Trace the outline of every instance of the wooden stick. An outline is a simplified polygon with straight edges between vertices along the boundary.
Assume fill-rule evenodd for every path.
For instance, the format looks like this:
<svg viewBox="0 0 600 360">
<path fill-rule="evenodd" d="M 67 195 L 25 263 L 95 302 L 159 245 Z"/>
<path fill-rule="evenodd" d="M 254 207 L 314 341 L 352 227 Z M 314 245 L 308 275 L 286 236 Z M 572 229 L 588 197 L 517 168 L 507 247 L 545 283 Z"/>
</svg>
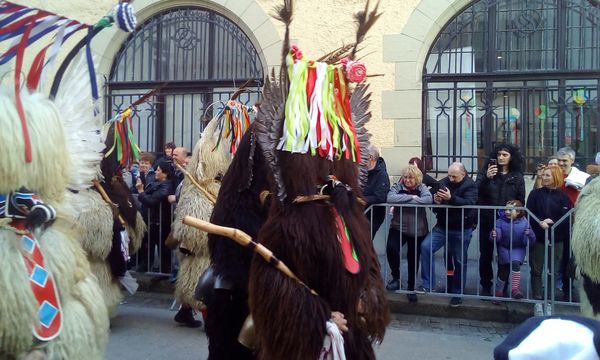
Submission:
<svg viewBox="0 0 600 360">
<path fill-rule="evenodd" d="M 174 160 L 173 164 L 174 163 L 178 169 L 184 173 L 184 174 L 197 189 L 206 196 L 208 200 L 214 205 L 216 202 L 216 198 L 199 184 L 193 176 L 184 168 L 176 162 Z"/>
<path fill-rule="evenodd" d="M 314 295 L 318 295 L 315 291 L 311 289 L 303 282 L 280 260 L 267 248 L 261 244 L 254 242 L 250 236 L 241 230 L 235 228 L 219 226 L 190 216 L 185 216 L 183 220 L 184 224 L 191 226 L 208 233 L 215 234 L 227 237 L 233 240 L 239 244 L 252 250 L 262 256 L 265 261 L 271 264 L 280 271 L 289 277 L 293 279 L 306 288 Z"/>
<path fill-rule="evenodd" d="M 112 201 L 102 186 L 97 180 L 93 180 L 92 182 L 106 203 L 110 206 L 116 206 L 118 210 L 118 205 L 112 202 Z M 119 212 L 118 215 L 118 219 L 125 228 L 126 224 L 126 223 L 124 219 Z"/>
</svg>

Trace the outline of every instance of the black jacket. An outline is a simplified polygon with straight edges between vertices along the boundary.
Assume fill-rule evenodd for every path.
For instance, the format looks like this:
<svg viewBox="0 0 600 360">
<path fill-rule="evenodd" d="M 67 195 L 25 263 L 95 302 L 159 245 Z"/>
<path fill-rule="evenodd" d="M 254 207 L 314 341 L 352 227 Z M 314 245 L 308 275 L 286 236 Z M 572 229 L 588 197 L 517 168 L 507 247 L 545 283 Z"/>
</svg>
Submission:
<svg viewBox="0 0 600 360">
<path fill-rule="evenodd" d="M 380 157 L 377 162 L 376 166 L 371 170 L 369 170 L 367 183 L 363 191 L 363 194 L 367 202 L 367 207 L 373 204 L 386 203 L 387 195 L 390 189 L 390 183 L 384 159 Z"/>
<path fill-rule="evenodd" d="M 451 196 L 450 200 L 441 202 L 442 205 L 458 206 L 471 205 L 475 205 L 477 201 L 478 190 L 476 184 L 469 176 L 465 176 L 461 182 L 457 183 L 451 183 L 447 177 L 439 181 L 441 188 L 447 187 L 451 191 Z M 435 208 L 432 210 L 436 213 L 437 221 L 437 226 L 442 229 L 446 229 L 446 210 L 448 211 L 448 230 L 459 230 L 463 229 L 463 223 L 465 230 L 473 228 L 476 213 L 475 209 L 469 209 L 457 208 L 451 209 Z"/>
<path fill-rule="evenodd" d="M 142 205 L 141 213 L 145 218 L 149 212 L 149 222 L 158 222 L 162 221 L 170 224 L 171 212 L 171 207 L 167 199 L 168 195 L 173 194 L 172 183 L 170 179 L 162 182 L 155 181 L 145 186 L 144 192 L 140 193 L 138 197 L 138 200 Z"/>
<path fill-rule="evenodd" d="M 510 200 L 518 200 L 525 205 L 525 186 L 523 173 L 510 171 L 505 175 L 501 175 L 499 172 L 493 179 L 488 179 L 486 175 L 487 171 L 487 165 L 478 171 L 476 182 L 479 194 L 477 204 L 486 205 L 491 205 L 504 206 Z"/>
<path fill-rule="evenodd" d="M 543 187 L 531 191 L 527 199 L 526 208 L 530 210 L 540 221 L 549 218 L 556 222 L 572 208 L 571 202 L 568 196 L 560 189 L 551 189 Z M 555 233 L 555 242 L 561 242 L 569 239 L 570 231 L 570 224 L 569 219 L 565 219 L 560 225 L 550 225 L 548 236 L 550 240 L 552 226 L 556 226 Z M 530 219 L 531 226 L 536 236 L 536 241 L 544 243 L 544 231 L 536 220 Z"/>
</svg>

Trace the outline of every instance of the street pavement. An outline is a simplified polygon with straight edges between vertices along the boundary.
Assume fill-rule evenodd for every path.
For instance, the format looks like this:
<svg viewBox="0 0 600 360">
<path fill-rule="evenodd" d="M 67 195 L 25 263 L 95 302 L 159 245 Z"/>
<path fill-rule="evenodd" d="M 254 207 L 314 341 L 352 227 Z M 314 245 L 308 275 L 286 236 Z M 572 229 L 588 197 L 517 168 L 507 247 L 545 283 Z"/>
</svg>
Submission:
<svg viewBox="0 0 600 360">
<path fill-rule="evenodd" d="M 168 294 L 146 293 L 140 292 L 119 306 L 118 314 L 112 321 L 110 339 L 105 359 L 133 360 L 152 359 L 184 360 L 191 359 L 206 359 L 208 354 L 206 335 L 201 329 L 192 329 L 180 326 L 173 322 L 174 311 L 168 310 L 172 299 Z M 413 315 L 402 315 L 395 314 L 394 319 L 389 326 L 383 343 L 375 347 L 377 359 L 387 360 L 408 359 L 446 359 L 476 360 L 492 358 L 494 347 L 499 344 L 515 325 L 511 324 L 458 319 L 452 319 Z"/>
</svg>

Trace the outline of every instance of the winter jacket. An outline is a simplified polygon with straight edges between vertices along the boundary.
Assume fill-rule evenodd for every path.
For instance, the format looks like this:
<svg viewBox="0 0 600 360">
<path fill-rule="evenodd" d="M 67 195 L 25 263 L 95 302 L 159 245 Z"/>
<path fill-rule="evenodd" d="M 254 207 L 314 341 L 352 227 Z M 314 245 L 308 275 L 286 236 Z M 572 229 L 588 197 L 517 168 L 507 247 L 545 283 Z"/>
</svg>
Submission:
<svg viewBox="0 0 600 360">
<path fill-rule="evenodd" d="M 488 179 L 486 175 L 487 171 L 487 165 L 478 171 L 476 182 L 479 194 L 477 204 L 484 205 L 504 206 L 510 200 L 520 200 L 524 205 L 526 196 L 524 177 L 522 173 L 517 171 L 511 171 L 503 175 L 499 173 L 492 179 Z M 495 212 L 490 210 L 486 211 L 482 209 L 481 216 L 481 222 L 490 224 L 493 223 Z"/>
<path fill-rule="evenodd" d="M 138 200 L 142 205 L 141 214 L 146 217 L 149 211 L 149 221 L 152 222 L 157 223 L 162 221 L 170 224 L 171 219 L 171 207 L 167 200 L 168 195 L 173 194 L 172 184 L 170 180 L 168 180 L 161 182 L 155 181 L 145 186 L 144 192 L 140 193 L 138 196 Z"/>
<path fill-rule="evenodd" d="M 549 218 L 556 222 L 572 208 L 571 202 L 568 196 L 560 189 L 550 189 L 546 187 L 542 187 L 531 191 L 527 199 L 526 208 L 541 221 L 545 219 Z M 555 242 L 561 242 L 568 239 L 570 235 L 570 223 L 567 218 L 555 228 Z M 532 221 L 532 229 L 534 230 L 537 241 L 543 243 L 545 238 L 543 230 L 537 221 Z M 551 229 L 557 225 L 552 224 L 548 230 L 549 240 L 551 235 Z"/>
<path fill-rule="evenodd" d="M 461 182 L 457 183 L 451 183 L 447 177 L 440 180 L 440 188 L 447 187 L 451 193 L 451 197 L 449 201 L 444 201 L 440 204 L 453 206 L 457 207 L 467 205 L 475 205 L 477 201 L 478 190 L 476 184 L 469 176 L 465 176 Z M 448 230 L 472 229 L 476 219 L 476 213 L 475 209 L 452 208 L 447 210 L 448 226 Z M 435 208 L 432 210 L 436 213 L 437 221 L 436 226 L 442 229 L 446 229 L 446 209 L 442 208 Z"/>
<path fill-rule="evenodd" d="M 428 232 L 428 227 L 425 208 L 421 207 L 401 206 L 403 207 L 395 207 L 391 226 L 404 234 L 411 236 L 425 236 Z M 431 204 L 433 199 L 432 195 L 425 184 L 421 184 L 411 191 L 403 185 L 402 178 L 394 184 L 388 193 L 387 198 L 387 203 L 400 204 Z"/>
<path fill-rule="evenodd" d="M 505 216 L 504 210 L 499 210 L 495 228 L 496 234 L 496 241 L 498 252 L 498 264 L 507 264 L 513 261 L 523 262 L 528 244 L 533 244 L 536 239 L 535 234 L 531 228 L 526 216 L 512 220 Z M 494 240 L 490 233 L 490 241 Z M 527 229 L 529 229 L 529 233 L 525 234 Z"/>
<path fill-rule="evenodd" d="M 367 202 L 367 207 L 374 204 L 385 203 L 390 187 L 390 183 L 384 159 L 380 156 L 377 163 L 373 169 L 368 171 L 368 178 L 367 183 L 363 191 L 363 194 Z"/>
</svg>

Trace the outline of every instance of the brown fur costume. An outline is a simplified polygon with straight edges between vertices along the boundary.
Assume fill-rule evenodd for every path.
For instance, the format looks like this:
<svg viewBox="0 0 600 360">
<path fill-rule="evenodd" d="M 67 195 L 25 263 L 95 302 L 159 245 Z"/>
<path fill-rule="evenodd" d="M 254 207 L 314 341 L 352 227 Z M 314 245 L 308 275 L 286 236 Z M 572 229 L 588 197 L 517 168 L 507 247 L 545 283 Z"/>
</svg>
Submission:
<svg viewBox="0 0 600 360">
<path fill-rule="evenodd" d="M 289 80 L 284 65 L 278 79 L 273 75 L 266 81 L 263 100 L 256 121 L 262 126 L 256 135 L 274 180 L 272 190 L 274 196 L 267 220 L 259 232 L 258 241 L 272 251 L 282 261 L 309 287 L 319 294 L 314 295 L 294 280 L 284 275 L 262 259 L 255 256 L 252 261 L 249 283 L 249 300 L 258 342 L 258 358 L 263 359 L 318 359 L 326 333 L 326 324 L 334 310 L 344 314 L 349 330 L 343 333 L 346 359 L 375 359 L 371 341 L 382 341 L 389 318 L 389 314 L 378 263 L 371 241 L 368 221 L 363 213 L 364 207 L 357 201 L 360 195 L 359 168 L 356 163 L 345 159 L 331 161 L 321 157 L 275 150 L 283 132 L 284 107 L 286 103 Z M 366 146 L 368 137 L 361 129 L 370 116 L 365 85 L 355 89 L 350 101 L 353 120 L 362 149 Z M 360 265 L 360 272 L 353 274 L 346 270 L 333 212 L 334 208 L 344 220 Z M 337 63 L 343 55 L 353 59 L 358 44 L 378 16 L 375 10 L 370 13 L 366 10 L 357 15 L 359 26 L 356 45 L 334 52 L 324 57 L 328 63 Z M 291 1 L 286 1 L 279 11 L 279 18 L 287 24 L 283 53 L 283 59 L 289 52 L 289 24 L 291 20 Z M 316 195 L 332 174 L 342 183 L 333 183 L 326 192 L 331 199 L 296 202 L 297 197 Z"/>
<path fill-rule="evenodd" d="M 209 341 L 209 359 L 253 359 L 252 352 L 237 341 L 243 323 L 248 315 L 248 275 L 253 251 L 242 247 L 230 239 L 209 233 L 208 239 L 211 261 L 215 277 L 219 277 L 228 286 L 217 286 L 214 290 L 211 301 L 209 302 L 205 328 Z M 267 178 L 268 170 L 255 138 L 254 127 L 252 124 L 244 136 L 229 168 L 223 177 L 221 188 L 210 222 L 214 224 L 240 229 L 255 239 L 260 228 L 266 219 L 268 206 L 261 201 L 261 192 L 269 189 Z"/>
<path fill-rule="evenodd" d="M 600 223 L 598 220 L 598 211 L 600 208 L 600 179 L 596 178 L 583 188 L 576 203 L 576 213 L 571 242 L 573 254 L 577 264 L 577 268 L 580 278 L 581 289 L 579 290 L 581 311 L 584 316 L 600 320 Z"/>
<path fill-rule="evenodd" d="M 71 205 L 73 196 L 66 191 L 67 179 L 74 170 L 66 143 L 66 137 L 59 113 L 54 104 L 40 94 L 22 95 L 33 150 L 32 163 L 24 163 L 24 146 L 19 119 L 11 92 L 0 88 L 0 124 L 2 128 L 0 135 L 0 193 L 6 194 L 23 186 L 38 194 L 42 200 L 56 209 L 58 218 L 44 230 L 37 231 L 36 235 L 47 267 L 53 275 L 59 293 L 63 318 L 62 329 L 58 337 L 46 343 L 44 349 L 48 359 L 101 359 L 108 339 L 108 317 L 95 277 L 91 274 L 88 261 L 78 241 L 84 230 L 74 221 L 76 210 Z M 0 223 L 0 294 L 0 359 L 13 359 L 25 356 L 33 348 L 32 328 L 37 321 L 37 304 L 30 286 L 24 262 L 20 252 L 20 237 L 8 228 L 6 223 Z"/>
<path fill-rule="evenodd" d="M 196 309 L 200 309 L 201 303 L 194 298 L 195 287 L 201 274 L 208 268 L 210 261 L 208 251 L 207 234 L 194 228 L 182 224 L 183 217 L 189 215 L 207 221 L 210 217 L 214 204 L 207 198 L 205 194 L 196 188 L 190 180 L 185 178 L 179 201 L 177 205 L 175 220 L 172 227 L 172 233 L 181 248 L 189 254 L 182 256 L 176 284 L 176 296 L 181 303 L 189 305 Z M 218 141 L 219 133 L 217 129 L 218 122 L 214 118 L 207 126 L 203 132 L 201 138 L 194 148 L 191 160 L 187 170 L 206 191 L 216 198 L 221 184 L 214 179 L 225 172 L 231 161 L 231 155 L 228 147 L 222 141 L 220 146 L 215 148 Z"/>
</svg>

